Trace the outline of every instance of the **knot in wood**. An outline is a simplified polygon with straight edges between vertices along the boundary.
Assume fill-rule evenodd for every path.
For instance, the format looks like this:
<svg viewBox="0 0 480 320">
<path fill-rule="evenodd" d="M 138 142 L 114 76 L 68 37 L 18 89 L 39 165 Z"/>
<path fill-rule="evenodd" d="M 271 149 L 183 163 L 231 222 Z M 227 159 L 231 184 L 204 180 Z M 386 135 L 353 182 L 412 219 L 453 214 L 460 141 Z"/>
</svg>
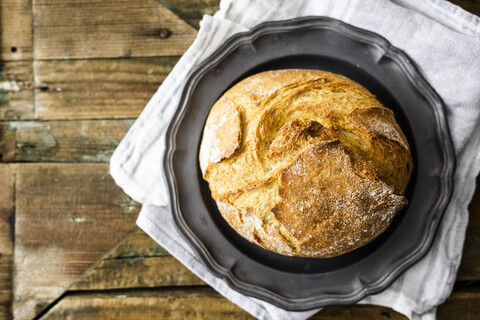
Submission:
<svg viewBox="0 0 480 320">
<path fill-rule="evenodd" d="M 170 37 L 172 33 L 168 28 L 160 28 L 158 31 L 158 35 L 161 39 L 165 39 Z"/>
</svg>

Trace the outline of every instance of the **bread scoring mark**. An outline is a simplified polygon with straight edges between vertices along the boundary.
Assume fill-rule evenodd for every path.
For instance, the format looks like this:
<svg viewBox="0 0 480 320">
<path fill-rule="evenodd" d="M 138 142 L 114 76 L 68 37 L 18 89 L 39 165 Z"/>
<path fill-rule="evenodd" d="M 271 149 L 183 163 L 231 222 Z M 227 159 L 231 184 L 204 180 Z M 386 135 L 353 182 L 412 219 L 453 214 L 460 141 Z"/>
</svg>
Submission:
<svg viewBox="0 0 480 320">
<path fill-rule="evenodd" d="M 268 150 L 266 154 L 266 158 L 279 157 L 300 147 L 313 138 L 323 137 L 324 138 L 328 135 L 333 138 L 333 134 L 316 121 L 300 119 L 294 119 L 281 127 L 277 132 L 273 140 L 265 149 Z"/>
<path fill-rule="evenodd" d="M 344 77 L 321 71 L 288 70 L 262 73 L 242 81 L 227 92 L 216 104 L 229 104 L 235 107 L 239 120 L 239 136 L 234 150 L 226 157 L 219 156 L 209 139 L 218 139 L 212 134 L 207 138 L 205 133 L 200 156 L 208 154 L 207 172 L 203 175 L 209 183 L 213 197 L 224 204 L 218 206 L 225 219 L 244 237 L 270 250 L 289 255 L 328 257 L 346 252 L 371 240 L 388 226 L 393 216 L 407 201 L 399 194 L 403 192 L 411 172 L 411 156 L 402 144 L 403 134 L 397 129 L 393 113 L 384 107 L 362 86 Z M 321 175 L 331 178 L 312 182 L 312 167 L 320 167 L 332 157 L 340 161 Z M 337 193 L 327 192 L 332 186 L 345 180 L 347 184 L 360 184 L 359 190 L 352 188 L 338 189 Z M 289 201 L 293 196 L 291 189 L 299 188 L 301 183 L 306 190 L 297 193 L 305 195 L 294 201 Z M 225 125 L 228 119 L 216 116 L 216 126 Z M 286 221 L 288 215 L 294 220 L 301 221 L 296 225 Z M 314 146 L 324 145 L 322 152 L 312 151 Z M 287 170 L 293 179 L 285 179 Z M 204 144 L 210 151 L 201 152 Z M 321 158 L 317 152 L 324 155 L 328 153 L 329 157 Z"/>
</svg>

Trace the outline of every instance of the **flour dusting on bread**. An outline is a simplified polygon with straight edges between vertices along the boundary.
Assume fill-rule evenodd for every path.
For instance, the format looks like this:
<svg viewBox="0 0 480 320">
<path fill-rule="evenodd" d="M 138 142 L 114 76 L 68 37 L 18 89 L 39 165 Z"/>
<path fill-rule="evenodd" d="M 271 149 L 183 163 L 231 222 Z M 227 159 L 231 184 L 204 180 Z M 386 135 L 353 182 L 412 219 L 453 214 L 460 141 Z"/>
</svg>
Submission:
<svg viewBox="0 0 480 320">
<path fill-rule="evenodd" d="M 230 100 L 222 99 L 214 105 L 211 111 L 205 127 L 203 140 L 200 149 L 200 163 L 202 171 L 205 171 L 209 163 L 216 163 L 232 155 L 239 146 L 241 137 L 241 119 L 238 111 Z"/>
</svg>

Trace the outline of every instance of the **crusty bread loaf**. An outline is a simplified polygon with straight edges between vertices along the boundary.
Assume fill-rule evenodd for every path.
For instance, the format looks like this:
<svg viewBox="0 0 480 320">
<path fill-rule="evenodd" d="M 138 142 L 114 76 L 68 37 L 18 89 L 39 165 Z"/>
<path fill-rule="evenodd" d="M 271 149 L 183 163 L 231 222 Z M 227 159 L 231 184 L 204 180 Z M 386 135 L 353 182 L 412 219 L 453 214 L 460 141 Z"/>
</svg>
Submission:
<svg viewBox="0 0 480 320">
<path fill-rule="evenodd" d="M 278 70 L 260 73 L 243 80 L 226 92 L 213 106 L 205 125 L 200 151 L 200 167 L 221 213 L 231 226 L 245 238 L 265 248 L 281 254 L 311 257 L 332 257 L 348 252 L 371 241 L 386 229 L 394 216 L 408 202 L 403 194 L 409 181 L 412 165 L 408 142 L 395 120 L 393 112 L 385 107 L 361 85 L 340 75 L 316 70 Z"/>
</svg>

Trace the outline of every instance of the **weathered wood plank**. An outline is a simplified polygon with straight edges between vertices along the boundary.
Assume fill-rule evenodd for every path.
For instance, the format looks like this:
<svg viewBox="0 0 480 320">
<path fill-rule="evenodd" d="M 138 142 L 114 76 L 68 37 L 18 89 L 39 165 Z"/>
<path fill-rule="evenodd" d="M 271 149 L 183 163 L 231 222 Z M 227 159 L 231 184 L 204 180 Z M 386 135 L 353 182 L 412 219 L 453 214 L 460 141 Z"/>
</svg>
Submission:
<svg viewBox="0 0 480 320">
<path fill-rule="evenodd" d="M 140 257 L 167 256 L 171 255 L 162 247 L 153 240 L 153 239 L 140 229 L 138 229 L 125 239 L 113 250 L 104 258 L 109 259 L 118 258 L 132 256 L 134 255 Z"/>
<path fill-rule="evenodd" d="M 159 256 L 139 257 L 134 255 L 126 254 L 127 255 L 111 259 L 105 259 L 96 264 L 94 268 L 88 271 L 86 275 L 83 277 L 70 288 L 73 290 L 93 290 L 154 287 L 204 285 L 204 283 L 190 272 L 177 260 L 171 256 Z"/>
<path fill-rule="evenodd" d="M 12 165 L 0 164 L 0 251 L 0 319 L 11 319 L 12 313 L 11 314 L 12 298 L 12 280 L 13 258 L 13 225 L 14 213 L 15 181 L 16 165 Z"/>
<path fill-rule="evenodd" d="M 184 289 L 132 292 L 75 294 L 68 296 L 61 301 L 44 316 L 42 320 L 68 319 L 72 320 L 95 319 L 121 319 L 125 320 L 136 319 L 254 319 L 244 311 L 209 288 Z M 367 305 L 354 305 L 341 307 L 331 306 L 325 308 L 311 318 L 313 320 L 327 319 L 358 320 L 383 320 L 387 319 L 400 320 L 406 320 L 406 317 L 389 308 Z M 477 319 L 480 311 L 480 292 L 473 290 L 468 289 L 456 291 L 438 310 L 437 315 L 438 320 L 458 319 L 461 314 L 461 319 L 471 320 Z"/>
<path fill-rule="evenodd" d="M 45 122 L 29 121 L 0 123 L 0 161 L 5 162 L 25 161 L 36 162 L 108 162 L 113 152 L 135 120 L 91 120 L 69 121 L 49 121 Z"/>
<path fill-rule="evenodd" d="M 219 8 L 219 0 L 156 0 L 165 6 L 182 19 L 189 23 L 192 26 L 198 29 L 200 20 L 202 19 L 203 15 L 213 15 Z"/>
<path fill-rule="evenodd" d="M 35 101 L 39 119 L 91 119 L 136 118 L 178 60 L 178 57 L 161 57 L 159 58 L 117 59 L 45 61 L 35 61 L 36 87 Z"/>
<path fill-rule="evenodd" d="M 162 5 L 153 0 L 141 0 L 137 1 L 115 0 L 110 1 L 96 0 L 83 0 L 79 1 L 63 0 L 34 0 L 34 35 L 35 59 L 54 59 L 131 57 L 182 55 L 193 42 L 196 36 L 197 31 Z M 167 34 L 159 35 L 159 29 L 169 29 Z"/>
<path fill-rule="evenodd" d="M 144 291 L 121 293 L 103 293 L 68 296 L 62 300 L 44 316 L 41 320 L 67 319 L 71 320 L 92 319 L 115 320 L 120 319 L 124 320 L 177 319 L 254 319 L 244 311 L 209 288 L 200 288 L 193 290 L 185 289 L 158 291 Z"/>
<path fill-rule="evenodd" d="M 35 117 L 34 109 L 33 70 L 32 61 L 21 61 L 1 62 L 0 60 L 0 120 L 11 119 L 31 119 Z"/>
<path fill-rule="evenodd" d="M 14 268 L 14 315 L 16 319 L 30 319 L 47 305 L 59 296 L 82 274 L 136 228 L 135 222 L 139 209 L 139 205 L 126 196 L 114 183 L 108 173 L 108 164 L 22 164 L 18 166 L 16 185 L 16 210 Z"/>
<path fill-rule="evenodd" d="M 480 175 L 476 181 L 476 190 L 469 207 L 469 221 L 462 258 L 457 277 L 457 280 L 461 280 L 476 281 L 480 280 L 480 252 L 479 248 L 480 242 Z"/>
<path fill-rule="evenodd" d="M 27 60 L 32 59 L 33 54 L 32 37 L 32 11 L 31 0 L 2 0 L 0 3 L 0 60 Z"/>
<path fill-rule="evenodd" d="M 193 274 L 177 260 L 141 230 L 137 230 L 136 232 L 126 239 L 115 249 L 105 257 L 69 288 L 69 290 L 97 290 L 146 287 L 177 286 L 183 286 L 206 285 L 202 281 Z"/>
</svg>

